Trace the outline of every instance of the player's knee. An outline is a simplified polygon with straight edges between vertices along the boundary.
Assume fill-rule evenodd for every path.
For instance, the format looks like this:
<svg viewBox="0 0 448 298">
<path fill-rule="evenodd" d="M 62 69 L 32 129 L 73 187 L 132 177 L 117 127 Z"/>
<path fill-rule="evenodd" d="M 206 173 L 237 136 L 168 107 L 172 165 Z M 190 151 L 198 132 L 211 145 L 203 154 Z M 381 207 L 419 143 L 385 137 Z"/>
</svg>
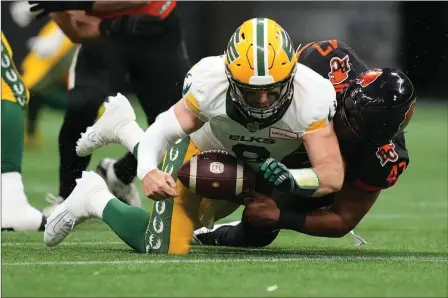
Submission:
<svg viewBox="0 0 448 298">
<path fill-rule="evenodd" d="M 334 227 L 333 231 L 329 233 L 328 237 L 335 238 L 341 238 L 347 235 L 348 234 L 356 227 L 357 223 L 347 222 L 343 222 L 339 225 L 334 226 Z"/>
</svg>

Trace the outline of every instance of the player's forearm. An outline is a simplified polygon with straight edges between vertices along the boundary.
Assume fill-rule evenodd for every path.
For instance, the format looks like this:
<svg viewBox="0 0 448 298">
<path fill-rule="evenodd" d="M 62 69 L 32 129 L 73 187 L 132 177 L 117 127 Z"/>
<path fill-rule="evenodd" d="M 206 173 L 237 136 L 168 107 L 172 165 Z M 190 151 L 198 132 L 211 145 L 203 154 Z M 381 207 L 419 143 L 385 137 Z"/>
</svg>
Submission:
<svg viewBox="0 0 448 298">
<path fill-rule="evenodd" d="M 99 14 L 114 13 L 122 12 L 130 9 L 134 9 L 142 7 L 149 3 L 149 1 L 94 1 L 92 8 L 92 12 L 95 13 Z"/>
<path fill-rule="evenodd" d="M 339 191 L 342 187 L 344 179 L 344 170 L 343 165 L 341 159 L 341 163 L 330 160 L 325 161 L 327 162 L 323 162 L 312 168 L 315 172 L 319 179 L 319 187 L 316 191 L 311 197 L 320 197 L 332 193 Z"/>
<path fill-rule="evenodd" d="M 344 174 L 343 168 L 336 163 L 330 161 L 321 163 L 317 167 L 302 169 L 291 169 L 289 170 L 295 182 L 294 192 L 300 196 L 305 197 L 319 197 L 339 191 L 343 184 Z"/>
<path fill-rule="evenodd" d="M 54 12 L 50 14 L 50 17 L 56 22 L 59 27 L 70 40 L 74 43 L 80 43 L 95 40 L 100 36 L 99 27 L 100 20 L 98 18 L 87 16 L 82 12 L 70 11 L 65 12 Z"/>
<path fill-rule="evenodd" d="M 322 237 L 338 238 L 342 237 L 348 233 L 354 228 L 353 224 L 346 221 L 344 219 L 341 215 L 328 210 L 318 210 L 305 214 L 294 213 L 293 211 L 281 210 L 280 217 L 279 228 L 293 230 L 305 234 L 313 236 Z"/>
<path fill-rule="evenodd" d="M 351 183 L 347 182 L 340 191 L 334 194 L 331 208 L 327 210 L 319 209 L 303 214 L 288 210 L 280 212 L 280 224 L 285 228 L 290 229 L 313 236 L 326 237 L 341 237 L 345 235 L 355 228 L 371 208 L 378 197 L 381 191 L 369 192 L 354 188 Z"/>
<path fill-rule="evenodd" d="M 166 150 L 176 141 L 199 129 L 203 124 L 200 120 L 193 115 L 187 108 L 183 100 L 181 100 L 167 111 L 158 116 L 154 124 L 151 125 L 145 133 L 139 145 L 137 158 L 138 162 L 137 174 L 140 179 L 142 179 L 151 171 L 156 169 L 162 160 Z"/>
<path fill-rule="evenodd" d="M 306 215 L 306 220 L 304 228 L 302 231 L 302 233 L 314 236 L 323 237 L 339 238 L 342 237 L 351 231 L 355 226 L 353 226 L 340 215 L 336 213 L 329 210 L 316 210 Z"/>
<path fill-rule="evenodd" d="M 313 193 L 312 197 L 319 197 L 331 193 L 339 191 L 343 185 L 344 175 L 344 165 L 339 147 L 338 140 L 334 131 L 332 123 L 326 126 L 326 127 L 314 132 L 303 135 L 303 143 L 308 154 L 313 170 L 319 178 L 319 188 Z"/>
<path fill-rule="evenodd" d="M 165 153 L 169 146 L 173 144 L 177 140 L 186 136 L 187 135 L 182 128 L 174 113 L 174 108 L 170 108 L 169 110 L 159 115 L 154 123 L 148 128 L 139 144 L 137 160 L 138 160 L 137 176 L 142 179 L 151 171 L 157 168 L 161 162 Z"/>
</svg>

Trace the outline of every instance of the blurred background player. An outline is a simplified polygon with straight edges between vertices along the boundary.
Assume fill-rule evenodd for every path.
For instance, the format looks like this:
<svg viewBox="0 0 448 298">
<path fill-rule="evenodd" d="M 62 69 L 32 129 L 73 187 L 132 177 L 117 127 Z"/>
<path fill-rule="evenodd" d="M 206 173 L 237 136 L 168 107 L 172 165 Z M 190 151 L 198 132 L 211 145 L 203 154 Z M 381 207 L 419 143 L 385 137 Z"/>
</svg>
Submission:
<svg viewBox="0 0 448 298">
<path fill-rule="evenodd" d="M 18 69 L 22 76 L 23 81 L 30 91 L 30 96 L 33 98 L 27 106 L 27 116 L 25 138 L 25 149 L 34 149 L 42 147 L 43 140 L 43 136 L 38 127 L 39 114 L 43 106 L 48 106 L 57 110 L 63 110 L 66 108 L 68 99 L 67 86 L 67 76 L 74 50 L 74 45 L 59 28 L 55 22 L 47 19 L 46 23 L 41 24 L 41 20 L 36 20 L 34 14 L 30 12 L 30 4 L 26 1 L 17 1 L 10 4 L 10 10 L 12 18 L 17 25 L 25 32 L 31 23 L 35 27 L 40 27 L 39 31 L 36 36 L 32 36 L 27 39 L 25 45 L 29 51 L 23 59 L 20 59 L 20 69 Z M 25 36 L 28 34 L 23 32 Z"/>
<path fill-rule="evenodd" d="M 29 204 L 24 191 L 21 172 L 23 154 L 24 138 L 24 110 L 29 98 L 29 92 L 21 78 L 12 59 L 13 53 L 6 38 L 2 31 L 1 42 L 2 80 L 1 93 L 1 188 L 2 194 L 1 198 L 2 204 L 1 208 L 2 214 L 2 230 L 19 231 L 32 231 L 43 230 L 46 221 L 40 212 Z"/>
<path fill-rule="evenodd" d="M 74 51 L 75 45 L 65 35 L 55 22 L 51 20 L 41 29 L 38 36 L 30 38 L 28 45 L 30 49 L 30 53 L 26 56 L 22 63 L 22 77 L 25 83 L 29 88 L 32 99 L 28 105 L 25 142 L 25 148 L 40 148 L 42 145 L 42 135 L 38 128 L 38 115 L 43 105 L 46 105 L 59 110 L 65 110 L 68 101 L 67 82 L 67 77 Z"/>
<path fill-rule="evenodd" d="M 332 82 L 338 94 L 338 107 L 333 121 L 346 166 L 346 172 L 344 186 L 339 192 L 324 197 L 311 200 L 295 196 L 257 194 L 245 200 L 245 208 L 241 222 L 219 225 L 212 230 L 202 229 L 195 231 L 195 242 L 210 245 L 245 247 L 257 247 L 269 245 L 277 236 L 280 229 L 288 229 L 315 236 L 326 237 L 342 237 L 354 229 L 370 209 L 382 191 L 394 185 L 409 163 L 409 158 L 405 143 L 403 130 L 411 119 L 415 107 L 416 95 L 413 84 L 405 74 L 395 69 L 376 69 L 368 71 L 364 63 L 353 50 L 341 41 L 329 40 L 309 43 L 298 52 L 298 61 L 318 72 Z M 278 175 L 286 174 L 289 178 L 286 167 L 306 167 L 308 163 L 306 151 L 302 148 L 283 160 L 284 165 L 279 165 L 283 170 Z M 352 232 L 358 245 L 365 241 Z"/>
<path fill-rule="evenodd" d="M 116 1 L 108 2 L 61 2 L 29 1 L 33 5 L 31 10 L 48 13 L 71 40 L 80 44 L 76 49 L 68 78 L 69 101 L 59 139 L 60 159 L 60 179 L 59 196 L 50 207 L 45 209 L 43 213 L 48 214 L 71 193 L 76 184 L 75 180 L 88 165 L 90 157 L 77 157 L 75 150 L 76 142 L 82 132 L 95 121 L 98 110 L 108 95 L 115 94 L 123 88 L 124 75 L 128 73 L 131 85 L 147 117 L 148 124 L 152 123 L 158 114 L 176 102 L 181 94 L 183 78 L 189 67 L 189 63 L 180 30 L 175 1 L 147 2 L 143 1 L 125 2 Z M 132 154 L 128 154 L 119 161 L 104 159 L 98 166 L 98 171 L 105 179 L 114 194 L 129 204 L 140 206 L 141 202 L 135 186 L 132 182 L 136 174 L 136 160 Z M 86 15 L 80 9 L 88 11 Z"/>
</svg>

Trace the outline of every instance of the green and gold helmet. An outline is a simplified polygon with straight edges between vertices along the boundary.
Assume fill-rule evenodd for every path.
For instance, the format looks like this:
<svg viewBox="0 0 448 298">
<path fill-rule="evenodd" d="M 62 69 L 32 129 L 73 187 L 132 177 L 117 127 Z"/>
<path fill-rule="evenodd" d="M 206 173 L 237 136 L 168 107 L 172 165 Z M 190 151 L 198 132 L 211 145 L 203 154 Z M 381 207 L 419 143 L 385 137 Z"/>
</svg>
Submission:
<svg viewBox="0 0 448 298">
<path fill-rule="evenodd" d="M 266 18 L 254 18 L 243 23 L 235 32 L 229 41 L 225 55 L 225 61 L 226 71 L 230 84 L 229 92 L 234 104 L 249 121 L 261 123 L 272 123 L 277 121 L 281 118 L 291 102 L 293 94 L 293 82 L 297 59 L 292 41 L 286 31 L 274 21 Z M 256 100 L 260 93 L 265 94 L 267 103 L 257 107 Z"/>
</svg>

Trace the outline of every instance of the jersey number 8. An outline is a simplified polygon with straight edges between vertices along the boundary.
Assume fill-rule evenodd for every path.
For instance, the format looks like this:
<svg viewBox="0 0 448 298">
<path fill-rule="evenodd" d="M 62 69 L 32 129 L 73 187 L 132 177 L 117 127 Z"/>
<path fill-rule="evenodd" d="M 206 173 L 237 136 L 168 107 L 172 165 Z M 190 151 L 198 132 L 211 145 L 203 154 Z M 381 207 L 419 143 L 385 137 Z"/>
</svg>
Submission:
<svg viewBox="0 0 448 298">
<path fill-rule="evenodd" d="M 251 163 L 261 163 L 265 161 L 266 159 L 270 157 L 270 152 L 264 147 L 243 144 L 239 143 L 240 144 L 235 144 L 232 148 L 232 150 L 235 154 L 237 158 L 245 161 Z"/>
</svg>

